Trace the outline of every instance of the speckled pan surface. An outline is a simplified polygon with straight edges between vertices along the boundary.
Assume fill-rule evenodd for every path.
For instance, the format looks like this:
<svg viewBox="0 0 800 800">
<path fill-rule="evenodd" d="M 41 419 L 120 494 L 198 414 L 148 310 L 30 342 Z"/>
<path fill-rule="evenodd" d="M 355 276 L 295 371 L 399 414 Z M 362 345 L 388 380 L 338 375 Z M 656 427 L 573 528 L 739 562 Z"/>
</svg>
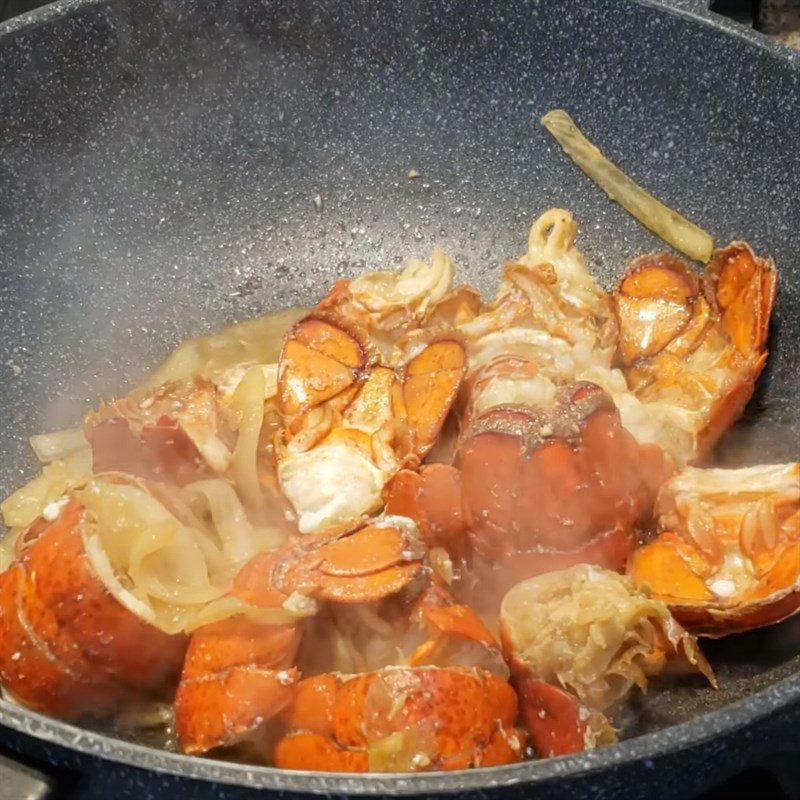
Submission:
<svg viewBox="0 0 800 800">
<path fill-rule="evenodd" d="M 551 204 L 568 206 L 580 221 L 580 243 L 594 272 L 609 284 L 631 256 L 661 246 L 569 165 L 536 121 L 545 110 L 561 105 L 633 177 L 723 241 L 741 237 L 774 256 L 781 272 L 769 368 L 745 421 L 728 439 L 722 455 L 728 463 L 796 458 L 800 436 L 798 353 L 800 338 L 800 69 L 799 57 L 705 14 L 702 2 L 588 1 L 277 0 L 82 2 L 67 0 L 0 27 L 0 494 L 34 470 L 25 444 L 30 433 L 70 424 L 96 399 L 119 391 L 182 338 L 281 306 L 312 301 L 338 276 L 428 253 L 436 241 L 453 256 L 463 277 L 488 292 L 494 285 L 500 261 L 521 251 L 530 217 Z M 645 782 L 650 800 L 698 788 L 760 756 L 775 736 L 800 720 L 800 624 L 790 623 L 709 647 L 723 686 L 717 694 L 688 681 L 645 699 L 621 722 L 630 740 L 596 753 L 469 774 L 399 778 L 304 775 L 190 759 L 67 726 L 0 703 L 1 739 L 26 747 L 10 729 L 50 742 L 47 756 L 57 763 L 89 763 L 96 754 L 121 763 L 104 768 L 133 798 L 175 796 L 178 778 L 162 777 L 141 793 L 139 767 L 182 775 L 181 797 L 209 797 L 210 785 L 186 777 L 298 792 L 399 794 L 487 790 L 537 782 L 537 797 L 634 797 Z"/>
</svg>

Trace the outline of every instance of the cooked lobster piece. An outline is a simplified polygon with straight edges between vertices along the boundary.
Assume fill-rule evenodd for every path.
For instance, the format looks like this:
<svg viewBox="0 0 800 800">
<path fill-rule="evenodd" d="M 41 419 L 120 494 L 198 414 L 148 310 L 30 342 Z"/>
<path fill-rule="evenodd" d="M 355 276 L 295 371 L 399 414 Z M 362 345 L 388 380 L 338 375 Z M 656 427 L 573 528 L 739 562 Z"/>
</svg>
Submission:
<svg viewBox="0 0 800 800">
<path fill-rule="evenodd" d="M 678 259 L 666 254 L 644 255 L 633 263 L 612 295 L 619 329 L 618 359 L 630 389 L 651 417 L 649 423 L 642 419 L 642 428 L 650 427 L 656 439 L 680 466 L 704 460 L 718 440 L 740 415 L 752 395 L 756 381 L 766 361 L 766 341 L 778 274 L 771 260 L 758 258 L 746 243 L 736 242 L 714 252 L 702 276 L 698 276 Z"/>
<path fill-rule="evenodd" d="M 776 464 L 732 470 L 697 468 L 745 407 L 763 365 L 776 281 L 775 267 L 739 241 L 714 252 L 701 274 L 668 253 L 636 258 L 611 293 L 598 286 L 575 242 L 578 227 L 567 210 L 550 209 L 533 221 L 524 254 L 504 266 L 500 286 L 487 303 L 471 286 L 453 287 L 454 264 L 436 247 L 430 261 L 339 280 L 315 307 L 263 318 L 184 345 L 140 388 L 86 416 L 84 428 L 42 436 L 34 446 L 46 470 L 3 505 L 12 532 L 0 553 L 0 679 L 5 694 L 36 710 L 74 720 L 171 700 L 177 746 L 184 754 L 215 754 L 288 769 L 397 772 L 477 768 L 591 749 L 615 741 L 614 714 L 627 697 L 668 671 L 697 674 L 716 681 L 693 636 L 721 636 L 780 621 L 800 610 L 800 464 Z"/>
<path fill-rule="evenodd" d="M 308 696 L 299 676 L 339 669 L 366 672 L 391 667 L 438 667 L 444 675 L 453 666 L 472 665 L 483 681 L 505 683 L 508 671 L 494 637 L 467 606 L 455 603 L 443 580 L 427 561 L 427 551 L 412 521 L 401 517 L 384 517 L 372 522 L 316 535 L 301 535 L 286 548 L 255 557 L 234 580 L 233 593 L 256 609 L 281 609 L 296 616 L 291 625 L 258 624 L 241 615 L 197 630 L 192 636 L 175 702 L 176 729 L 181 750 L 195 754 L 222 747 L 243 746 L 267 760 L 282 728 L 279 713 Z M 347 759 L 335 760 L 331 754 L 331 769 L 346 769 Z M 290 764 L 293 751 L 287 741 L 282 750 Z M 436 684 L 438 672 L 434 669 L 427 683 Z"/>
<path fill-rule="evenodd" d="M 657 445 L 641 445 L 622 427 L 617 409 L 605 392 L 593 384 L 583 383 L 559 388 L 548 410 L 522 405 L 496 405 L 477 417 L 462 434 L 458 452 L 460 469 L 434 464 L 417 473 L 400 473 L 389 486 L 387 510 L 414 518 L 429 545 L 446 547 L 455 560 L 467 553 L 476 602 L 495 611 L 504 592 L 523 578 L 581 563 L 591 563 L 623 571 L 637 531 L 649 522 L 656 494 L 671 469 Z"/>
<path fill-rule="evenodd" d="M 649 680 L 665 670 L 700 673 L 715 686 L 713 672 L 691 636 L 672 617 L 666 605 L 635 589 L 628 577 L 582 563 L 565 570 L 547 573 L 517 584 L 504 598 L 500 615 L 501 639 L 520 698 L 521 713 L 537 755 L 544 757 L 580 751 L 616 741 L 616 733 L 606 714 L 636 686 L 644 691 Z"/>
<path fill-rule="evenodd" d="M 800 610 L 800 466 L 797 462 L 735 469 L 713 469 L 685 468 L 662 487 L 657 504 L 659 535 L 632 555 L 629 571 L 631 578 L 669 606 L 673 614 L 689 629 L 703 636 L 717 637 L 777 622 Z"/>
<path fill-rule="evenodd" d="M 90 549 L 94 544 L 87 528 L 87 510 L 77 499 L 68 499 L 48 508 L 23 536 L 18 557 L 0 577 L 0 678 L 5 691 L 19 701 L 36 710 L 68 719 L 108 716 L 118 710 L 124 702 L 154 696 L 171 686 L 178 674 L 186 648 L 186 637 L 166 634 L 140 618 L 111 594 L 97 571 Z"/>
<path fill-rule="evenodd" d="M 356 675 L 326 674 L 302 680 L 292 703 L 282 713 L 287 732 L 275 743 L 274 765 L 288 769 L 309 769 L 354 772 L 402 772 L 461 769 L 494 766 L 522 760 L 526 734 L 516 727 L 517 697 L 507 681 L 474 667 L 414 668 L 399 667 Z"/>
<path fill-rule="evenodd" d="M 316 533 L 381 509 L 385 484 L 402 466 L 416 467 L 433 445 L 456 396 L 467 364 L 464 345 L 452 326 L 439 329 L 421 327 L 449 288 L 453 267 L 438 250 L 429 266 L 420 262 L 399 273 L 371 273 L 351 283 L 342 279 L 308 316 L 296 323 L 285 339 L 279 367 L 279 405 L 283 422 L 276 441 L 279 484 L 296 511 L 300 532 Z"/>
</svg>

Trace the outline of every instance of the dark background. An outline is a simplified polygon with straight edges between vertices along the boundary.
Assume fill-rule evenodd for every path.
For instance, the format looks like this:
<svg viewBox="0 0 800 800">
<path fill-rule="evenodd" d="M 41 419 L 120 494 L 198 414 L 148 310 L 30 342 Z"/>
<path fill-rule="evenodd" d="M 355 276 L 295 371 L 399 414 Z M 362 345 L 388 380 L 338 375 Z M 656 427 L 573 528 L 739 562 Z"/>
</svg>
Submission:
<svg viewBox="0 0 800 800">
<path fill-rule="evenodd" d="M 45 4 L 39 0 L 0 0 L 0 21 L 36 8 Z"/>
<path fill-rule="evenodd" d="M 0 21 L 33 9 L 45 4 L 46 3 L 36 0 L 0 0 Z"/>
</svg>

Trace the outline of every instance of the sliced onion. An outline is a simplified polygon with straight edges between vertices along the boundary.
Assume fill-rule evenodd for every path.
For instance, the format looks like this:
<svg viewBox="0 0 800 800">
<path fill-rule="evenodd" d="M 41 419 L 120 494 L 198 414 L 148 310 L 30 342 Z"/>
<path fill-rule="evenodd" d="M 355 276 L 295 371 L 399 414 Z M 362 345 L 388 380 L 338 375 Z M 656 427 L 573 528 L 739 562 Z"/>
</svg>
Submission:
<svg viewBox="0 0 800 800">
<path fill-rule="evenodd" d="M 614 201 L 627 210 L 635 219 L 677 250 L 697 261 L 707 264 L 714 247 L 713 238 L 705 231 L 659 201 L 639 186 L 603 155 L 601 151 L 587 139 L 564 110 L 556 109 L 547 113 L 541 120 L 543 126 L 552 134 L 569 158 Z"/>
<path fill-rule="evenodd" d="M 243 615 L 254 622 L 266 625 L 286 625 L 294 623 L 302 617 L 283 608 L 260 608 L 248 604 L 238 598 L 228 595 L 211 602 L 196 610 L 182 630 L 188 633 L 200 627 L 220 621 L 236 615 Z"/>
<path fill-rule="evenodd" d="M 253 525 L 248 518 L 244 508 L 234 488 L 225 479 L 210 479 L 193 483 L 186 487 L 186 493 L 195 500 L 199 500 L 209 511 L 214 529 L 218 535 L 222 552 L 234 564 L 244 563 L 258 553 L 274 549 L 286 543 L 287 537 L 285 532 L 276 528 Z"/>
<path fill-rule="evenodd" d="M 85 552 L 96 574 L 106 588 L 115 598 L 122 605 L 141 619 L 152 624 L 156 624 L 156 614 L 149 605 L 138 598 L 122 585 L 98 536 L 89 534 L 84 529 L 83 538 Z"/>
<path fill-rule="evenodd" d="M 84 448 L 88 449 L 89 445 L 81 429 L 65 429 L 50 433 L 31 436 L 29 442 L 38 460 L 43 464 L 47 464 L 57 460 L 62 460 L 76 451 Z"/>
<path fill-rule="evenodd" d="M 172 724 L 174 718 L 172 705 L 162 700 L 148 700 L 139 699 L 123 708 L 115 715 L 115 724 L 117 728 L 129 731 L 141 731 L 165 728 Z"/>
<path fill-rule="evenodd" d="M 17 555 L 17 546 L 22 535 L 28 529 L 25 527 L 10 529 L 4 533 L 0 539 L 0 573 L 5 572 Z"/>
<path fill-rule="evenodd" d="M 216 334 L 187 340 L 177 347 L 160 366 L 142 381 L 141 388 L 155 388 L 171 381 L 189 378 L 201 378 L 217 384 L 228 371 L 243 364 L 270 364 L 278 361 L 284 335 L 291 325 L 308 312 L 304 309 L 289 309 L 239 323 L 226 328 Z"/>
<path fill-rule="evenodd" d="M 205 611 L 207 605 L 224 597 L 229 590 L 232 577 L 238 565 L 225 556 L 213 531 L 208 526 L 184 524 L 142 486 L 94 479 L 75 493 L 86 510 L 83 531 L 86 550 L 99 578 L 120 603 L 142 619 L 169 633 L 183 630 Z"/>
<path fill-rule="evenodd" d="M 71 485 L 82 479 L 91 472 L 91 455 L 88 448 L 76 450 L 64 459 L 55 461 L 44 466 L 41 473 L 13 493 L 0 504 L 0 512 L 7 527 L 14 528 L 24 528 L 30 525 L 43 511 L 47 505 L 58 500 Z"/>
<path fill-rule="evenodd" d="M 249 370 L 241 380 L 234 394 L 231 405 L 239 420 L 237 441 L 233 456 L 232 471 L 237 489 L 247 505 L 256 512 L 263 511 L 264 501 L 257 470 L 257 454 L 261 429 L 264 419 L 264 407 L 266 396 L 266 384 L 263 371 L 258 367 Z"/>
<path fill-rule="evenodd" d="M 432 724 L 426 721 L 403 730 L 391 733 L 370 743 L 367 748 L 368 764 L 371 772 L 412 772 L 421 770 L 433 764 L 438 753 L 438 749 Z"/>
</svg>

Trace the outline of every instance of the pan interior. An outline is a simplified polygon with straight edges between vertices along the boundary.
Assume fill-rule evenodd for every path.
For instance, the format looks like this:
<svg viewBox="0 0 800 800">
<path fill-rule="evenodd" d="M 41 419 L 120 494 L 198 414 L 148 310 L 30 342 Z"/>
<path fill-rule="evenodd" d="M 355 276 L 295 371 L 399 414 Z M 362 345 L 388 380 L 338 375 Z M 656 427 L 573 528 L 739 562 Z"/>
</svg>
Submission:
<svg viewBox="0 0 800 800">
<path fill-rule="evenodd" d="M 36 468 L 25 444 L 32 433 L 72 425 L 99 398 L 121 392 L 180 340 L 268 310 L 312 302 L 338 277 L 377 267 L 391 268 L 439 243 L 453 258 L 463 279 L 490 293 L 502 261 L 521 252 L 531 217 L 553 204 L 571 209 L 580 225 L 579 243 L 594 274 L 609 286 L 631 257 L 662 246 L 583 179 L 537 124 L 551 107 L 566 107 L 590 137 L 640 183 L 715 235 L 720 244 L 737 237 L 774 257 L 781 273 L 767 369 L 747 413 L 720 449 L 720 462 L 733 465 L 796 459 L 800 434 L 796 363 L 800 328 L 800 163 L 790 143 L 800 140 L 800 80 L 797 69 L 768 50 L 656 7 L 595 0 L 579 3 L 501 3 L 308 0 L 216 3 L 144 0 L 69 7 L 67 15 L 0 36 L 0 344 L 0 493 L 6 494 Z M 720 679 L 716 692 L 689 678 L 643 696 L 618 720 L 626 737 L 654 731 L 729 704 L 797 672 L 800 667 L 800 619 L 705 646 Z"/>
</svg>

